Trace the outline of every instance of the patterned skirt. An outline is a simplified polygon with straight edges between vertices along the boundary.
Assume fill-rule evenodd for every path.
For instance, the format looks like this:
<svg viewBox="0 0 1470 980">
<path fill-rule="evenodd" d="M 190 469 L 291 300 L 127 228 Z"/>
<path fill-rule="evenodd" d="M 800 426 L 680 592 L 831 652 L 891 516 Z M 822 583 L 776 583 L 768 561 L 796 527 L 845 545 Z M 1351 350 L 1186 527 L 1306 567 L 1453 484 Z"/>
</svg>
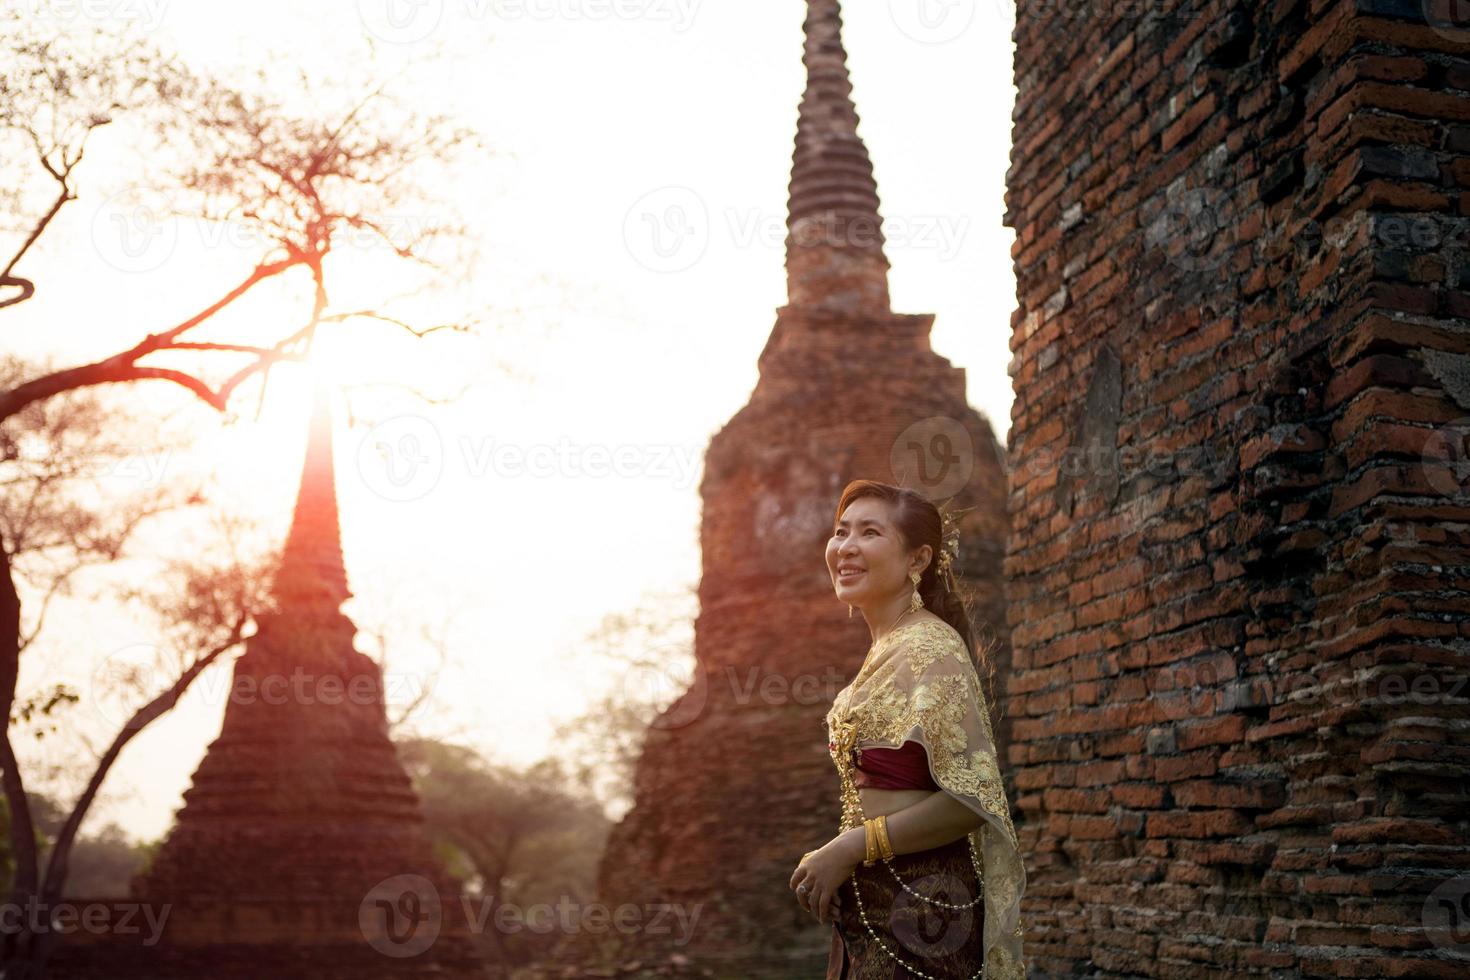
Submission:
<svg viewBox="0 0 1470 980">
<path fill-rule="evenodd" d="M 920 980 L 921 975 L 941 980 L 965 980 L 979 973 L 983 962 L 984 900 L 962 909 L 950 909 L 922 900 L 929 897 L 952 905 L 964 905 L 980 897 L 980 886 L 966 837 L 940 847 L 893 857 L 891 867 L 880 860 L 870 868 L 859 864 L 855 871 L 859 895 L 855 897 L 852 878 L 839 887 L 840 909 L 834 925 L 826 980 Z M 923 899 L 909 892 L 895 878 L 894 871 L 906 884 Z M 861 897 L 862 911 L 860 915 L 857 897 Z"/>
</svg>

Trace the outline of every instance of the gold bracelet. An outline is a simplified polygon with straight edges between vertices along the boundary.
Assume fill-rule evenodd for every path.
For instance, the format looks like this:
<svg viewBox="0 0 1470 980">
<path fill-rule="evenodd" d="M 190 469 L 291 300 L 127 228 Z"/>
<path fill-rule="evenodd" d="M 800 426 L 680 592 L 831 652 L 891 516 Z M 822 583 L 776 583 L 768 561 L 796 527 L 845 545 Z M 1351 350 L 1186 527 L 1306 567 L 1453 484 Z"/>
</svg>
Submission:
<svg viewBox="0 0 1470 980">
<path fill-rule="evenodd" d="M 872 818 L 864 820 L 865 840 L 865 849 L 864 866 L 872 866 L 877 861 L 877 850 L 875 822 Z"/>
<path fill-rule="evenodd" d="M 881 856 L 886 860 L 891 860 L 895 855 L 889 839 L 886 820 L 888 816 L 884 815 L 874 820 L 877 839 Z"/>
</svg>

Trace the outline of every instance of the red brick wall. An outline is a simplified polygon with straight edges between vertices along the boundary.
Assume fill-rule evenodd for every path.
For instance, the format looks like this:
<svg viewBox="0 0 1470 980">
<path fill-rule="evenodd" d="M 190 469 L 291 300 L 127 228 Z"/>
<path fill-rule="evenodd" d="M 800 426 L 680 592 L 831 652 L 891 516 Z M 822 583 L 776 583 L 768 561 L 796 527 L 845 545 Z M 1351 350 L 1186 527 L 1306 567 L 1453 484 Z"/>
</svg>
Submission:
<svg viewBox="0 0 1470 980">
<path fill-rule="evenodd" d="M 1028 855 L 1028 962 L 1049 977 L 1470 977 L 1470 682 L 1467 528 L 1470 524 L 1470 295 L 1466 291 L 1470 170 L 1470 38 L 1429 1 L 1194 3 L 1020 2 L 1016 32 L 1017 108 L 1005 222 L 1016 230 L 1010 542 L 1005 566 L 1013 651 L 1011 761 Z"/>
</svg>

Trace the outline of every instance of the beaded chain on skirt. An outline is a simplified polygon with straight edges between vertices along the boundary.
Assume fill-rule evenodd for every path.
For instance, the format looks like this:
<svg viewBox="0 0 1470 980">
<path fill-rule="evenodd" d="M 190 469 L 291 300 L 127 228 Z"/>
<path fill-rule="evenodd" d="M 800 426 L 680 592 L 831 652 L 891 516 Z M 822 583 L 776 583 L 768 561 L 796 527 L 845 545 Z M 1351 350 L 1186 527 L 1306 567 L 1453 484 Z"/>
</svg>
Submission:
<svg viewBox="0 0 1470 980">
<path fill-rule="evenodd" d="M 967 836 L 940 847 L 895 856 L 887 866 L 882 860 L 869 868 L 859 864 L 855 870 L 857 895 L 852 877 L 839 888 L 840 909 L 834 924 L 826 980 L 968 980 L 981 976 L 983 964 L 984 906 Z"/>
</svg>

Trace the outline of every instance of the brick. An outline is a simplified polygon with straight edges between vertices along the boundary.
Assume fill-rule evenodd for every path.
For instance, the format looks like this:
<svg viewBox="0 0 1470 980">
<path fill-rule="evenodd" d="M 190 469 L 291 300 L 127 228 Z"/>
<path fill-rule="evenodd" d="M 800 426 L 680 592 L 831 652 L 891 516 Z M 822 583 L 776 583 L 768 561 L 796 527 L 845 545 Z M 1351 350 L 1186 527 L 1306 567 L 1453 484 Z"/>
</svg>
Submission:
<svg viewBox="0 0 1470 980">
<path fill-rule="evenodd" d="M 1019 254 L 1012 348 L 1023 351 L 1010 439 L 1025 451 L 1101 433 L 1114 446 L 1181 459 L 1208 446 L 1219 467 L 1162 472 L 1123 466 L 1116 497 L 1081 492 L 1062 500 L 1054 476 L 1028 475 L 1044 491 L 1010 512 L 1008 614 L 1021 671 L 1069 669 L 1073 703 L 1013 729 L 1013 737 L 1065 756 L 1070 782 L 1055 782 L 1053 754 L 1032 763 L 1054 779 L 1034 782 L 1037 871 L 1047 886 L 1029 906 L 1049 925 L 1027 945 L 1051 976 L 1435 976 L 1419 912 L 1427 881 L 1463 875 L 1470 853 L 1455 815 L 1470 811 L 1470 756 L 1422 708 L 1378 696 L 1355 681 L 1470 640 L 1470 546 L 1458 531 L 1470 506 L 1437 488 L 1455 460 L 1423 443 L 1466 412 L 1424 364 L 1433 351 L 1470 355 L 1470 309 L 1462 254 L 1470 207 L 1470 67 L 1448 31 L 1424 25 L 1422 6 L 1405 0 L 1304 0 L 1198 15 L 1165 30 L 1116 7 L 1102 13 L 1088 41 L 1051 7 L 1027 7 L 1016 53 L 1029 82 L 1018 103 L 1007 223 L 1028 246 Z M 1103 428 L 1088 372 L 1105 342 L 1125 367 Z M 1065 107 L 1085 123 L 1038 142 Z M 1199 235 L 1148 240 L 1162 218 Z M 1082 202 L 1081 220 L 1056 237 L 1062 206 Z M 1025 371 L 1051 343 L 1057 360 L 1046 372 Z M 1067 305 L 1045 320 L 1044 304 L 1064 294 Z M 1280 913 L 1294 902 L 1312 906 L 1311 917 Z M 1218 912 L 1221 891 L 1238 907 Z"/>
</svg>

